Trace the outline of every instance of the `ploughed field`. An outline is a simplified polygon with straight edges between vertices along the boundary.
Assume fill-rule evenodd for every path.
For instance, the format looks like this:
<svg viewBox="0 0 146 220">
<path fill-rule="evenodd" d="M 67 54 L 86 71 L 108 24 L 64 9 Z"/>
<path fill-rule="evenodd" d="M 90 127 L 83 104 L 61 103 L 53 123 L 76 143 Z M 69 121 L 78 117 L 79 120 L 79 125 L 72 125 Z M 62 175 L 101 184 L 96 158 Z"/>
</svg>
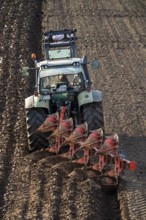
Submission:
<svg viewBox="0 0 146 220">
<path fill-rule="evenodd" d="M 1 0 L 0 15 L 1 13 L 0 28 L 0 124 L 0 132 L 1 136 L 0 141 L 0 219 L 20 220 L 25 219 L 30 219 L 62 220 L 66 219 L 91 220 L 137 219 L 142 220 L 146 219 L 146 114 L 146 21 L 146 4 L 144 0 L 109 0 L 111 1 L 100 0 L 96 1 L 92 0 L 84 1 L 86 0 L 46 0 L 42 1 L 38 0 L 9 0 L 8 4 L 6 0 Z M 126 153 L 126 158 L 137 161 L 137 170 L 134 172 L 125 172 L 122 183 L 119 188 L 117 194 L 104 194 L 101 189 L 98 179 L 92 176 L 81 166 L 70 162 L 58 156 L 49 156 L 48 151 L 40 151 L 29 154 L 27 147 L 27 142 L 25 124 L 24 99 L 33 93 L 34 81 L 34 77 L 30 76 L 27 80 L 23 78 L 21 72 L 23 66 L 34 66 L 29 56 L 33 52 L 37 53 L 39 59 L 43 59 L 42 46 L 42 32 L 51 29 L 60 29 L 64 28 L 76 28 L 78 37 L 78 56 L 88 55 L 89 67 L 94 87 L 103 91 L 104 99 L 103 105 L 104 109 L 105 127 L 107 133 L 118 133 L 120 137 L 120 143 L 121 147 Z M 97 71 L 91 71 L 90 64 L 94 58 L 98 58 L 100 62 L 100 69 Z"/>
</svg>

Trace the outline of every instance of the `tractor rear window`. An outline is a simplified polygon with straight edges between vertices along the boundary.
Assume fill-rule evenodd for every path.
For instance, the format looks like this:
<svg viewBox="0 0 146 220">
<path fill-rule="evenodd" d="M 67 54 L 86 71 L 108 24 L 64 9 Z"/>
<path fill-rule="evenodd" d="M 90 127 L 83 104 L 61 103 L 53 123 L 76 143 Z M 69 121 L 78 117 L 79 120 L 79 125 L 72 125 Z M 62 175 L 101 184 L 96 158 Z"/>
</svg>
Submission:
<svg viewBox="0 0 146 220">
<path fill-rule="evenodd" d="M 42 77 L 40 80 L 40 87 L 41 93 L 47 93 L 62 92 L 70 90 L 79 90 L 83 84 L 83 77 L 82 72 L 80 72 L 76 74 L 61 74 L 50 76 Z"/>
</svg>

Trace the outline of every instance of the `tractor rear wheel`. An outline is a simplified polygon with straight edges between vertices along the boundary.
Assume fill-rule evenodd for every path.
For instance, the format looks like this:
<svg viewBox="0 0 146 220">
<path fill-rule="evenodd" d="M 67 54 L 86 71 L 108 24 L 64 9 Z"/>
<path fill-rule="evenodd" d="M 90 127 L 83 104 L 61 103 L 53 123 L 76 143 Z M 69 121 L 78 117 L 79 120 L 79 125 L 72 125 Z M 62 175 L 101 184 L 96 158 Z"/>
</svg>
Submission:
<svg viewBox="0 0 146 220">
<path fill-rule="evenodd" d="M 26 125 L 27 129 L 28 147 L 29 151 L 32 151 L 46 147 L 49 145 L 47 139 L 46 139 L 48 135 L 47 133 L 39 133 L 35 132 L 39 126 L 43 123 L 47 115 L 47 113 L 45 109 L 39 108 L 31 108 L 26 110 Z"/>
<path fill-rule="evenodd" d="M 104 121 L 103 114 L 102 103 L 90 103 L 83 106 L 83 114 L 84 122 L 87 122 L 89 131 L 96 130 L 94 129 L 103 128 L 104 130 Z"/>
<path fill-rule="evenodd" d="M 95 130 L 99 128 L 103 128 L 104 131 L 104 123 L 103 116 L 102 103 L 90 103 L 83 106 L 83 118 L 84 122 L 85 122 L 88 124 L 88 128 L 89 132 L 93 130 Z M 78 159 L 82 157 L 83 157 L 83 150 L 82 150 L 75 152 L 75 158 Z M 92 161 L 89 162 L 92 163 Z"/>
</svg>

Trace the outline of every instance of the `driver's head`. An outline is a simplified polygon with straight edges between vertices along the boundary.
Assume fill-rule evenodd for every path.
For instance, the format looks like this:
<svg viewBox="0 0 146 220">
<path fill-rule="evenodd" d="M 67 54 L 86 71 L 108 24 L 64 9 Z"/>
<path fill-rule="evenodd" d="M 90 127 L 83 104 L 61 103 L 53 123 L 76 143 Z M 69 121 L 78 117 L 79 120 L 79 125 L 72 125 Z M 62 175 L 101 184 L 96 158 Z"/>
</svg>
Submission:
<svg viewBox="0 0 146 220">
<path fill-rule="evenodd" d="M 64 82 L 69 84 L 69 81 L 66 75 L 61 75 L 59 78 L 60 82 Z"/>
</svg>

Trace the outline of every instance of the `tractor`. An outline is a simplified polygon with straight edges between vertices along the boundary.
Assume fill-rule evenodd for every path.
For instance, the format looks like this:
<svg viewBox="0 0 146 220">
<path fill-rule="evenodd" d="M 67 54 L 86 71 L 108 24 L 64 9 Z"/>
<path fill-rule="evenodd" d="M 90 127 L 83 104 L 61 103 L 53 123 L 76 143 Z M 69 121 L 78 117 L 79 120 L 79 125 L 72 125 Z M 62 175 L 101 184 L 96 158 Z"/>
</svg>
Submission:
<svg viewBox="0 0 146 220">
<path fill-rule="evenodd" d="M 25 99 L 26 125 L 27 129 L 28 147 L 30 152 L 44 148 L 47 148 L 50 153 L 57 154 L 84 165 L 96 172 L 97 177 L 101 179 L 101 184 L 104 189 L 112 189 L 118 186 L 122 174 L 125 169 L 135 170 L 136 166 L 136 162 L 127 160 L 121 155 L 119 148 L 119 138 L 116 133 L 109 136 L 105 134 L 102 103 L 102 92 L 96 89 L 92 88 L 92 84 L 88 68 L 87 56 L 78 59 L 76 49 L 76 35 L 77 29 L 66 29 L 55 31 L 51 30 L 44 33 L 44 39 L 43 43 L 45 55 L 45 60 L 38 62 L 35 54 L 31 54 L 34 61 L 36 74 L 35 90 L 33 95 Z M 28 76 L 31 68 L 25 67 L 23 69 L 23 75 Z M 92 68 L 97 69 L 99 65 L 98 61 L 95 59 L 92 63 Z M 66 146 L 68 147 L 65 153 L 63 150 Z"/>
<path fill-rule="evenodd" d="M 28 148 L 31 151 L 39 149 L 48 146 L 47 135 L 46 133 L 40 133 L 36 132 L 37 128 L 42 124 L 47 116 L 56 112 L 60 113 L 63 106 L 67 107 L 66 108 L 65 117 L 68 118 L 72 117 L 74 127 L 79 124 L 86 122 L 88 126 L 89 131 L 104 127 L 102 103 L 102 92 L 98 90 L 92 88 L 92 84 L 90 76 L 87 65 L 87 57 L 77 58 L 76 46 L 76 42 L 77 38 L 76 35 L 77 29 L 65 29 L 55 31 L 51 30 L 44 33 L 44 39 L 43 44 L 45 55 L 45 60 L 37 62 L 36 55 L 32 53 L 32 58 L 35 64 L 36 74 L 35 90 L 33 95 L 25 99 L 26 121 L 27 126 Z M 23 75 L 28 76 L 30 68 L 24 66 L 23 71 Z M 93 61 L 94 68 L 98 67 L 98 60 Z"/>
</svg>

